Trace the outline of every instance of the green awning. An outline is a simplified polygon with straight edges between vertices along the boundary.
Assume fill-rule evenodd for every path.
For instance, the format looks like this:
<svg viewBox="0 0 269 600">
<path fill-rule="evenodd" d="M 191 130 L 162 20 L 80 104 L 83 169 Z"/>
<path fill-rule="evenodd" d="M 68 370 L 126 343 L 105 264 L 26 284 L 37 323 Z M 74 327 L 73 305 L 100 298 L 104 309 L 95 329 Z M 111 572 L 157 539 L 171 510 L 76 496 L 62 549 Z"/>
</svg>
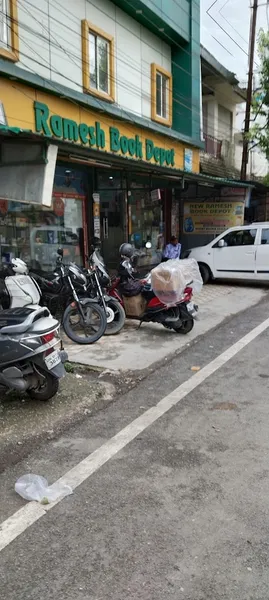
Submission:
<svg viewBox="0 0 269 600">
<path fill-rule="evenodd" d="M 198 180 L 201 184 L 202 182 L 225 186 L 237 187 L 248 188 L 254 188 L 253 182 L 242 181 L 226 178 L 216 177 L 208 175 L 201 173 L 192 173 L 184 171 L 179 172 L 187 179 L 194 180 Z"/>
<path fill-rule="evenodd" d="M 13 133 L 17 134 L 24 133 L 33 133 L 32 130 L 26 129 L 22 129 L 18 127 L 12 127 L 5 125 L 0 125 L 0 134 L 2 130 L 5 133 Z"/>
</svg>

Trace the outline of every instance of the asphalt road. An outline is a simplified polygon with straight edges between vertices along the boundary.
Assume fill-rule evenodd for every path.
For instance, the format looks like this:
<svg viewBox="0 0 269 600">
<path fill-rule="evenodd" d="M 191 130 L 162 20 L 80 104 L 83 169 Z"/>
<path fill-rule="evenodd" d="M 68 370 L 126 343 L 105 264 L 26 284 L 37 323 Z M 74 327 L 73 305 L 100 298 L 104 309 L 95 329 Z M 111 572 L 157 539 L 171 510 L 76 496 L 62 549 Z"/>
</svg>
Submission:
<svg viewBox="0 0 269 600">
<path fill-rule="evenodd" d="M 89 454 L 97 451 L 95 466 L 90 476 L 74 490 L 74 494 L 61 501 L 4 548 L 0 553 L 0 596 L 6 600 L 177 600 L 264 600 L 269 598 L 269 468 L 268 460 L 269 438 L 268 366 L 269 344 L 269 327 L 254 334 L 252 341 L 241 343 L 246 335 L 268 318 L 268 299 L 259 305 L 235 317 L 201 338 L 180 355 L 144 380 L 138 386 L 92 417 L 86 417 L 83 424 L 70 429 L 63 437 L 45 442 L 26 460 L 0 475 L 0 521 L 4 521 L 26 504 L 13 491 L 16 478 L 27 471 L 45 475 L 51 483 L 73 468 L 76 476 L 79 471 L 75 466 Z M 191 371 L 192 366 L 201 367 L 200 371 Z M 118 438 L 113 437 L 130 424 Z M 117 451 L 120 439 L 122 449 Z"/>
</svg>

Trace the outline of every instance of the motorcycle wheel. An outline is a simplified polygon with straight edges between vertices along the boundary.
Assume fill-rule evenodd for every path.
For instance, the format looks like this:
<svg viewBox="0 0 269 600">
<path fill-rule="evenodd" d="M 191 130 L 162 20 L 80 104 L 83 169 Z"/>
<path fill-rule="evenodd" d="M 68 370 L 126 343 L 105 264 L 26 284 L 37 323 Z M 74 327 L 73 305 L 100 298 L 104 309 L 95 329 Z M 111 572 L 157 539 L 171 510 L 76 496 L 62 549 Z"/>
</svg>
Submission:
<svg viewBox="0 0 269 600">
<path fill-rule="evenodd" d="M 106 316 L 103 309 L 96 303 L 90 302 L 82 306 L 84 317 L 83 321 L 79 310 L 76 305 L 69 305 L 66 309 L 63 316 L 63 328 L 67 336 L 76 343 L 81 344 L 90 344 L 94 343 L 100 339 L 104 333 L 107 325 Z"/>
<path fill-rule="evenodd" d="M 187 320 L 181 322 L 181 325 L 168 325 L 167 323 L 163 323 L 163 326 L 167 329 L 173 330 L 177 333 L 179 333 L 185 335 L 190 332 L 193 328 L 194 324 L 194 320 L 191 318 Z"/>
<path fill-rule="evenodd" d="M 116 300 L 112 298 L 105 304 L 114 312 L 114 317 L 113 321 L 107 323 L 106 329 L 104 335 L 115 335 L 119 333 L 124 326 L 125 322 L 125 312 L 119 301 Z"/>
<path fill-rule="evenodd" d="M 176 325 L 172 327 L 176 333 L 179 333 L 185 335 L 189 333 L 193 328 L 194 324 L 194 319 L 192 318 L 187 319 L 189 320 L 183 321 L 182 320 L 182 324 L 179 326 Z"/>
<path fill-rule="evenodd" d="M 51 375 L 50 373 L 43 371 L 42 373 L 45 377 L 45 381 L 41 384 L 39 388 L 31 389 L 28 390 L 27 393 L 31 399 L 43 401 L 47 401 L 56 395 L 59 387 L 59 380 Z"/>
</svg>

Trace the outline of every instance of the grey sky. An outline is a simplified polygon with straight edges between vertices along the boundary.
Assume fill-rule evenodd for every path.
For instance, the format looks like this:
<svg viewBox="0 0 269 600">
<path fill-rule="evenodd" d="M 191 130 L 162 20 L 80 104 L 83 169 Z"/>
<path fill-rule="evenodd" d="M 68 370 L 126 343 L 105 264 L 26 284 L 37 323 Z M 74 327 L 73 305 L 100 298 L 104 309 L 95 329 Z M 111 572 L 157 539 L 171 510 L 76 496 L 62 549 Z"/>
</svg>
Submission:
<svg viewBox="0 0 269 600">
<path fill-rule="evenodd" d="M 247 76 L 247 63 L 250 10 L 250 4 L 249 0 L 217 0 L 209 13 L 218 23 L 214 22 L 206 12 L 215 0 L 201 0 L 201 42 L 223 65 L 236 74 L 241 82 L 246 82 Z M 262 26 L 267 29 L 266 7 L 260 5 L 265 4 L 266 0 L 259 0 L 260 8 L 258 9 L 257 32 Z M 256 66 L 258 65 L 256 56 Z"/>
</svg>

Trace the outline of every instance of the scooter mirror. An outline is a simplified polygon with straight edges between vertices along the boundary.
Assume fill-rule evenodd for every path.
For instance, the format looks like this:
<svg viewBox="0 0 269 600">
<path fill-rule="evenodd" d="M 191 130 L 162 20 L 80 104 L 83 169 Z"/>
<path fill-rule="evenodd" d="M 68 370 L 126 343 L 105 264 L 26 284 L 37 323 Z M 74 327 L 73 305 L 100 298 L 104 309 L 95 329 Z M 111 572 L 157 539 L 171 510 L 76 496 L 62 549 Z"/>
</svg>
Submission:
<svg viewBox="0 0 269 600">
<path fill-rule="evenodd" d="M 152 245 L 150 241 L 146 242 L 145 246 L 147 250 L 148 249 L 151 249 Z"/>
<path fill-rule="evenodd" d="M 57 253 L 59 256 L 63 257 L 63 249 L 62 248 L 58 248 Z"/>
</svg>

